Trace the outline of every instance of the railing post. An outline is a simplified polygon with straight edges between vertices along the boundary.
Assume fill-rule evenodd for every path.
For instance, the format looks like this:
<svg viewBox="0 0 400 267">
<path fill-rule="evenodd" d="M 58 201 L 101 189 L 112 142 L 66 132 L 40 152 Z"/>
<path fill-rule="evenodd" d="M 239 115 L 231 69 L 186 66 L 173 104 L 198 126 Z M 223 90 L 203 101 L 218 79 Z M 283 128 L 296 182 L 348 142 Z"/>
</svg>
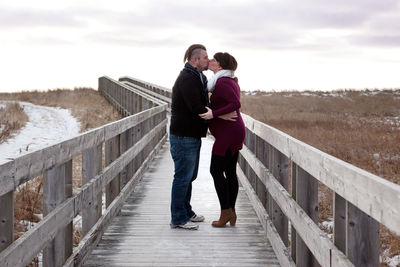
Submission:
<svg viewBox="0 0 400 267">
<path fill-rule="evenodd" d="M 73 164 L 71 159 L 64 164 L 65 185 L 65 200 L 73 195 L 73 189 L 72 182 L 73 178 L 72 169 Z M 72 254 L 73 248 L 73 222 L 71 221 L 65 228 L 65 259 L 66 259 Z"/>
<path fill-rule="evenodd" d="M 129 149 L 132 145 L 131 129 L 129 129 L 124 132 L 120 134 L 120 154 L 122 154 Z M 131 170 L 132 168 L 131 164 L 128 164 L 121 172 L 121 189 L 128 183 L 133 174 Z"/>
<path fill-rule="evenodd" d="M 65 200 L 65 165 L 59 165 L 52 168 L 45 172 L 43 176 L 43 215 L 45 216 L 53 210 L 60 204 Z M 59 232 L 51 242 L 44 248 L 43 253 L 43 266 L 48 267 L 46 266 L 53 267 L 62 266 L 65 260 L 66 242 L 65 237 L 66 229 L 64 229 Z"/>
<path fill-rule="evenodd" d="M 102 143 L 85 151 L 82 156 L 82 185 L 87 183 L 97 175 L 101 171 L 102 167 Z M 88 208 L 82 210 L 82 234 L 84 237 L 87 233 L 97 221 L 101 216 L 102 197 L 102 193 L 100 191 L 92 204 L 90 201 Z"/>
<path fill-rule="evenodd" d="M 0 252 L 6 248 L 13 242 L 14 236 L 14 229 L 13 231 L 14 223 L 14 191 L 11 191 L 0 197 Z"/>
<path fill-rule="evenodd" d="M 260 201 L 263 205 L 264 209 L 266 207 L 267 203 L 267 191 L 266 187 L 263 183 L 258 177 L 256 180 L 256 187 L 257 191 L 256 192 Z M 265 145 L 264 147 L 265 142 L 263 139 L 256 135 L 256 141 L 255 139 L 256 145 L 255 147 L 256 151 L 256 156 L 262 163 L 263 161 L 264 153 Z"/>
<path fill-rule="evenodd" d="M 346 203 L 347 201 L 342 197 L 336 193 L 334 193 L 334 227 L 333 231 L 334 239 L 334 243 L 337 248 L 345 254 L 346 252 Z"/>
<path fill-rule="evenodd" d="M 271 147 L 273 155 L 272 159 L 273 159 L 272 171 L 273 175 L 278 182 L 288 191 L 289 177 L 289 162 L 287 157 L 283 155 L 280 151 L 276 149 Z M 272 220 L 284 244 L 288 247 L 288 222 L 287 218 L 275 201 L 272 201 L 272 210 L 271 217 L 272 215 Z"/>
<path fill-rule="evenodd" d="M 296 201 L 300 206 L 317 225 L 318 222 L 318 184 L 317 180 L 308 173 L 298 166 L 296 168 Z M 319 266 L 315 258 L 304 242 L 296 232 L 296 258 L 295 262 L 297 267 L 308 267 Z"/>
<path fill-rule="evenodd" d="M 119 152 L 120 146 L 119 144 L 120 138 L 118 134 L 117 136 L 113 137 L 106 141 L 105 146 L 105 160 L 106 166 L 113 162 L 120 154 L 120 150 Z M 118 174 L 106 187 L 106 207 L 108 207 L 119 193 L 120 191 L 120 174 Z"/>
<path fill-rule="evenodd" d="M 296 202 L 297 198 L 296 196 L 297 180 L 297 166 L 292 160 L 291 163 L 291 192 L 292 197 Z M 294 262 L 296 263 L 296 235 L 297 237 L 296 229 L 291 224 L 291 256 Z"/>
<path fill-rule="evenodd" d="M 370 267 L 379 266 L 379 251 L 380 247 L 379 228 L 379 224 L 376 220 L 369 216 L 348 201 L 346 212 L 347 217 L 346 230 L 347 235 L 346 242 L 346 254 L 350 261 L 357 267 Z"/>
</svg>

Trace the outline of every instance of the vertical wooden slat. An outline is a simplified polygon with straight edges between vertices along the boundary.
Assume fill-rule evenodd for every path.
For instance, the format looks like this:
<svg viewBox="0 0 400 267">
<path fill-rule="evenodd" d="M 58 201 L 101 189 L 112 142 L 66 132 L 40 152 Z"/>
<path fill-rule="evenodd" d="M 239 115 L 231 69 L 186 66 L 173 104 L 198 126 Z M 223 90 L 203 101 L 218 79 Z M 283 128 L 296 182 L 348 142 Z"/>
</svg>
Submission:
<svg viewBox="0 0 400 267">
<path fill-rule="evenodd" d="M 134 138 L 133 133 L 134 132 L 133 128 L 129 129 L 128 128 L 127 133 L 128 137 L 126 145 L 127 145 L 127 149 L 131 148 L 133 146 L 133 142 Z M 126 172 L 127 178 L 127 182 L 131 179 L 134 173 L 133 170 L 134 168 L 134 164 L 132 160 L 127 166 Z"/>
<path fill-rule="evenodd" d="M 120 150 L 119 152 L 120 146 L 119 144 L 120 138 L 118 134 L 117 136 L 113 137 L 106 141 L 105 146 L 105 160 L 106 166 L 108 165 L 116 159 L 117 159 L 120 154 Z M 120 191 L 120 175 L 118 174 L 106 187 L 106 206 L 107 208 L 119 193 Z"/>
<path fill-rule="evenodd" d="M 334 193 L 334 228 L 333 232 L 334 238 L 334 243 L 337 248 L 345 254 L 346 252 L 346 200 L 336 193 Z"/>
<path fill-rule="evenodd" d="M 291 189 L 292 197 L 296 202 L 297 200 L 296 196 L 297 178 L 296 165 L 292 160 L 291 163 Z M 296 262 L 296 238 L 297 234 L 295 229 L 292 225 L 291 227 L 291 256 L 294 262 Z"/>
<path fill-rule="evenodd" d="M 73 192 L 72 182 L 73 178 L 72 169 L 73 163 L 72 165 L 72 160 L 70 160 L 64 164 L 65 187 L 65 199 L 66 199 L 72 196 Z M 65 230 L 65 259 L 66 259 L 72 254 L 73 248 L 73 222 L 71 221 L 70 223 L 66 225 Z"/>
<path fill-rule="evenodd" d="M 14 237 L 14 233 L 13 229 L 14 225 L 14 191 L 11 191 L 0 197 L 0 252 L 9 246 L 13 241 Z"/>
<path fill-rule="evenodd" d="M 121 154 L 128 150 L 131 145 L 131 132 L 130 130 L 126 130 L 126 131 L 120 134 L 120 154 Z M 120 174 L 121 178 L 121 183 L 120 185 L 121 189 L 127 184 L 130 178 L 128 171 L 130 166 L 129 167 L 129 163 L 121 172 Z"/>
<path fill-rule="evenodd" d="M 269 143 L 268 145 L 267 152 L 268 154 L 267 159 L 268 157 L 267 167 L 272 174 L 273 174 L 274 170 L 274 158 L 275 154 L 273 152 L 274 148 Z M 268 191 L 267 198 L 267 210 L 269 217 L 270 215 L 271 220 L 273 220 L 273 213 L 274 201 L 270 193 Z"/>
<path fill-rule="evenodd" d="M 46 171 L 43 176 L 43 215 L 45 216 L 53 210 L 60 204 L 65 200 L 65 169 L 64 165 L 60 165 Z M 65 260 L 65 230 L 61 230 L 51 242 L 47 246 L 43 251 L 43 266 L 48 267 L 46 266 L 53 267 L 62 266 Z"/>
<path fill-rule="evenodd" d="M 379 223 L 374 219 L 366 214 L 355 206 L 348 202 L 347 203 L 347 222 L 346 254 L 350 261 L 357 267 L 370 267 L 379 266 L 379 251 L 380 247 L 379 230 Z"/>
<path fill-rule="evenodd" d="M 287 157 L 286 157 L 276 149 L 272 148 L 273 157 L 272 170 L 273 175 L 282 186 L 287 190 L 289 182 L 289 161 Z M 287 218 L 274 200 L 272 203 L 272 220 L 284 244 L 288 247 L 288 222 Z"/>
<path fill-rule="evenodd" d="M 296 198 L 297 202 L 302 209 L 306 212 L 313 221 L 317 224 L 318 220 L 318 182 L 308 173 L 298 166 L 297 165 L 296 172 L 297 170 L 296 179 Z M 296 240 L 296 267 L 308 267 L 319 266 L 315 258 L 304 242 L 297 233 Z"/>
<path fill-rule="evenodd" d="M 86 184 L 97 175 L 101 171 L 102 167 L 102 144 L 97 146 L 89 149 L 83 153 L 82 158 L 82 184 Z M 98 193 L 95 203 L 87 203 L 89 204 L 88 208 L 82 210 L 82 231 L 83 237 L 88 232 L 101 216 L 102 193 Z"/>
</svg>

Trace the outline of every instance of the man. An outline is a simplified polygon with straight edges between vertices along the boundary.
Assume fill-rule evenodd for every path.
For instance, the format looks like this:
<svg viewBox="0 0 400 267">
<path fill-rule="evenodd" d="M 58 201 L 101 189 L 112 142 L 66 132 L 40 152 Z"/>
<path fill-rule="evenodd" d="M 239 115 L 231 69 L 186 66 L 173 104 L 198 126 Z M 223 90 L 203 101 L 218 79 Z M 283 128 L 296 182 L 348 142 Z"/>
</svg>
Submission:
<svg viewBox="0 0 400 267">
<path fill-rule="evenodd" d="M 170 150 L 174 163 L 175 169 L 171 195 L 171 227 L 192 230 L 197 230 L 199 226 L 195 223 L 204 221 L 204 216 L 196 214 L 192 209 L 190 204 L 192 188 L 192 182 L 197 178 L 201 143 L 201 137 L 205 137 L 208 129 L 207 122 L 197 115 L 207 112 L 206 106 L 208 105 L 209 101 L 207 89 L 207 77 L 201 72 L 207 70 L 209 61 L 206 49 L 202 44 L 193 44 L 187 50 L 184 57 L 185 66 L 177 78 L 172 90 L 171 120 L 170 127 Z"/>
</svg>

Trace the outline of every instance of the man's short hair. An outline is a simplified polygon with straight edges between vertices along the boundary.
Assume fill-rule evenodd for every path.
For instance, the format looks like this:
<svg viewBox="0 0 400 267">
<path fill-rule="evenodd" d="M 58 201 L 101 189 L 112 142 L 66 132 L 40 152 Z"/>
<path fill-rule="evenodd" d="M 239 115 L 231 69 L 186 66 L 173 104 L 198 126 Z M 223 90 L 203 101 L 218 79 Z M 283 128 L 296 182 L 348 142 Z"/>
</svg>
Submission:
<svg viewBox="0 0 400 267">
<path fill-rule="evenodd" d="M 201 52 L 201 50 L 206 50 L 205 46 L 201 44 L 192 44 L 186 51 L 184 57 L 184 62 L 192 60 L 194 57 L 198 57 L 199 59 Z"/>
</svg>

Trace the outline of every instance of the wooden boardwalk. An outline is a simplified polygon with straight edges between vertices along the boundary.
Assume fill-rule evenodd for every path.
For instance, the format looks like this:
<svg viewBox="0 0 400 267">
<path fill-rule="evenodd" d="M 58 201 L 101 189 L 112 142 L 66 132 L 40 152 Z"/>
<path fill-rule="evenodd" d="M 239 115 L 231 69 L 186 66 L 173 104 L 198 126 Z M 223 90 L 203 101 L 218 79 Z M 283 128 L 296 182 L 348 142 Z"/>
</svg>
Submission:
<svg viewBox="0 0 400 267">
<path fill-rule="evenodd" d="M 93 251 L 84 266 L 280 266 L 272 248 L 244 190 L 240 187 L 237 205 L 238 220 L 235 227 L 215 228 L 211 227 L 211 221 L 217 219 L 219 215 L 219 206 L 209 169 L 210 154 L 213 139 L 207 138 L 203 140 L 198 178 L 193 184 L 192 204 L 194 211 L 205 216 L 206 220 L 200 224 L 199 231 L 190 231 L 170 228 L 170 194 L 173 175 L 173 163 L 169 151 L 169 142 L 165 144 L 136 188 L 123 207 L 120 215 L 114 218 L 98 245 Z"/>
</svg>

